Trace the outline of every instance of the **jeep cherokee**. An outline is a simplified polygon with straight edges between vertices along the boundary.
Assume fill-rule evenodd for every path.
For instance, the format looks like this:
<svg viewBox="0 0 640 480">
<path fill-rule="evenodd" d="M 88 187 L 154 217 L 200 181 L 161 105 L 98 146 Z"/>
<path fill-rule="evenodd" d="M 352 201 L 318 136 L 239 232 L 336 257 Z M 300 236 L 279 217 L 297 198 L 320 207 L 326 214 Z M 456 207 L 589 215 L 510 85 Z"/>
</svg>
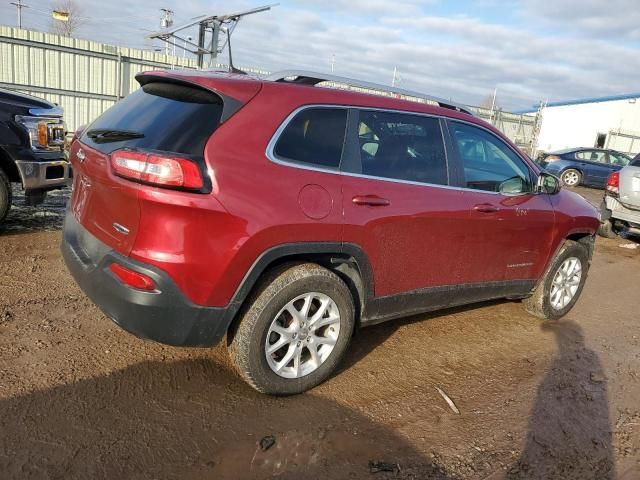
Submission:
<svg viewBox="0 0 640 480">
<path fill-rule="evenodd" d="M 268 79 L 208 72 L 154 72 L 137 75 L 141 87 L 77 134 L 69 152 L 75 173 L 73 192 L 65 222 L 62 250 L 67 266 L 83 290 L 118 326 L 140 337 L 176 346 L 213 346 L 225 337 L 238 374 L 260 392 L 283 395 L 303 392 L 329 377 L 345 353 L 355 328 L 414 314 L 492 299 L 523 299 L 528 312 L 545 319 L 559 319 L 573 307 L 585 283 L 599 221 L 596 210 L 577 194 L 561 189 L 558 179 L 541 171 L 500 132 L 459 106 L 433 98 L 417 102 L 368 93 L 376 86 L 305 72 L 286 72 Z M 328 81 L 359 85 L 360 91 L 319 87 Z"/>
</svg>

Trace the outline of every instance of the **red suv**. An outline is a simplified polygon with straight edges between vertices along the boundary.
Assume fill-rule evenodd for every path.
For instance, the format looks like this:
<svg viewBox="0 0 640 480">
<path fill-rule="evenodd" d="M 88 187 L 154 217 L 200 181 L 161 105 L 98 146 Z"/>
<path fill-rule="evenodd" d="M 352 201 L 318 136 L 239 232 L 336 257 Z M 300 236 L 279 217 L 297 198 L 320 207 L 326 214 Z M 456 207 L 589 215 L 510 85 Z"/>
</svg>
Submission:
<svg viewBox="0 0 640 480">
<path fill-rule="evenodd" d="M 561 189 L 558 179 L 544 173 L 497 130 L 455 104 L 395 89 L 396 97 L 365 93 L 383 87 L 305 72 L 287 72 L 269 79 L 207 72 L 153 72 L 137 76 L 142 88 L 125 98 L 76 135 L 70 153 L 75 173 L 73 193 L 66 219 L 62 249 L 67 266 L 83 290 L 118 325 L 137 336 L 176 346 L 213 346 L 225 337 L 239 374 L 258 391 L 274 394 L 293 394 L 307 390 L 330 376 L 347 349 L 355 328 L 413 314 L 491 299 L 523 299 L 528 311 L 547 320 L 562 317 L 573 307 L 585 283 L 599 221 L 596 210 L 575 193 Z M 360 90 L 318 87 L 327 81 L 358 86 Z M 401 100 L 399 94 L 422 97 L 422 101 Z"/>
</svg>

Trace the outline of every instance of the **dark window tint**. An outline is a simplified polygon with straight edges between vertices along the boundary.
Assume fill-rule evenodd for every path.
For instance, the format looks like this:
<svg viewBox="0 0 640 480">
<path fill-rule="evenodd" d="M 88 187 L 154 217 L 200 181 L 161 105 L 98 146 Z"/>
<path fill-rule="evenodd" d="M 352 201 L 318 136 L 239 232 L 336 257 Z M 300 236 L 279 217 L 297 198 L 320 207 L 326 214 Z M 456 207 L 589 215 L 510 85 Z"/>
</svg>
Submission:
<svg viewBox="0 0 640 480">
<path fill-rule="evenodd" d="M 274 152 L 277 157 L 287 160 L 328 168 L 338 168 L 341 159 L 345 136 L 347 113 L 347 109 L 323 108 L 311 108 L 300 111 L 286 127 L 277 141 Z"/>
<path fill-rule="evenodd" d="M 361 111 L 359 119 L 359 140 L 363 174 L 372 176 L 426 183 L 446 185 L 448 181 L 446 157 L 439 119 L 407 114 L 373 111 Z"/>
<path fill-rule="evenodd" d="M 120 148 L 140 148 L 174 152 L 197 156 L 202 156 L 206 142 L 219 124 L 223 107 L 221 98 L 212 92 L 184 85 L 156 82 L 142 87 L 111 107 L 86 129 L 82 138 L 83 142 L 105 153 L 109 153 Z M 93 131 L 110 130 L 133 132 L 143 134 L 142 138 L 134 138 L 118 141 L 94 142 L 87 134 Z"/>
<path fill-rule="evenodd" d="M 640 167 L 640 154 L 633 159 L 631 165 L 635 167 Z"/>
<path fill-rule="evenodd" d="M 457 145 L 464 168 L 465 186 L 471 189 L 498 192 L 505 194 L 518 194 L 532 191 L 530 170 L 523 160 L 500 139 L 485 130 L 462 123 L 452 122 L 454 139 Z"/>
</svg>

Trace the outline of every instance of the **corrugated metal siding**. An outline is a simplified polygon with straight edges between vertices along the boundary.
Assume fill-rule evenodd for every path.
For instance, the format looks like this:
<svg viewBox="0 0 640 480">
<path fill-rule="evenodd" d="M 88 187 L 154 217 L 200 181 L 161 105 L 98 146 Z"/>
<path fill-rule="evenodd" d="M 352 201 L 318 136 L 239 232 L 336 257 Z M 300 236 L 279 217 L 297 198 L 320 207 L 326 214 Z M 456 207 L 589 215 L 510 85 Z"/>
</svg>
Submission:
<svg viewBox="0 0 640 480">
<path fill-rule="evenodd" d="M 134 75 L 145 70 L 180 68 L 196 68 L 196 60 L 169 56 L 159 53 L 120 47 L 84 40 L 4 26 L 0 26 L 0 83 L 4 87 L 41 97 L 58 104 L 65 109 L 65 119 L 70 131 L 91 121 L 116 102 L 118 93 L 122 97 L 139 88 Z M 121 58 L 121 68 L 118 67 L 118 53 Z"/>
</svg>

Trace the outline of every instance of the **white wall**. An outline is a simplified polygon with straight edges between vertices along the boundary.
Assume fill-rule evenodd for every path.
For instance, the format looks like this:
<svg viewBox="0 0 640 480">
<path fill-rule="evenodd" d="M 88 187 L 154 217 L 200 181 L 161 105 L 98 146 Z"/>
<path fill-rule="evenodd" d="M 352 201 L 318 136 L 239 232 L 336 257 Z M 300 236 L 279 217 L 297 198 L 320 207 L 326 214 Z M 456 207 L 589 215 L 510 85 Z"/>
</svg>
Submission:
<svg viewBox="0 0 640 480">
<path fill-rule="evenodd" d="M 620 100 L 607 102 L 553 107 L 544 108 L 541 130 L 538 139 L 538 149 L 544 151 L 553 151 L 566 148 L 583 147 L 594 147 L 598 133 L 608 134 L 610 130 L 621 130 L 640 133 L 640 98 L 632 100 Z"/>
</svg>

